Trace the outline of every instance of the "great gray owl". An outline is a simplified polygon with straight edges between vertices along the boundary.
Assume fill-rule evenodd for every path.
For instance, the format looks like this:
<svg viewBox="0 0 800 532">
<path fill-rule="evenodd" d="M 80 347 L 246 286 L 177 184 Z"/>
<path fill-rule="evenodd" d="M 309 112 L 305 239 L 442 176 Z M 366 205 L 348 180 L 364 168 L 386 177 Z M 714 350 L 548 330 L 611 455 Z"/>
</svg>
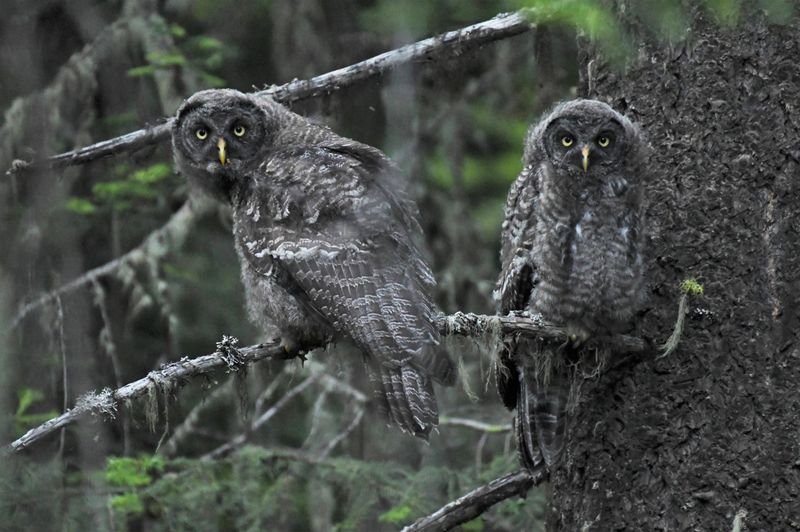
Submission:
<svg viewBox="0 0 800 532">
<path fill-rule="evenodd" d="M 531 469 L 540 461 L 539 451 L 550 469 L 556 464 L 564 447 L 567 402 L 575 382 L 569 366 L 578 360 L 581 344 L 590 337 L 601 338 L 627 328 L 643 300 L 643 188 L 646 177 L 647 144 L 637 126 L 603 102 L 579 99 L 561 104 L 528 131 L 523 158 L 524 167 L 509 191 L 501 237 L 501 272 L 495 295 L 499 314 L 505 315 L 511 311 L 529 311 L 566 328 L 572 341 L 561 345 L 541 339 L 511 338 L 499 354 L 496 376 L 500 395 L 508 409 L 517 409 L 516 427 L 522 463 Z"/>
<path fill-rule="evenodd" d="M 411 434 L 426 438 L 439 419 L 432 380 L 450 386 L 456 378 L 452 361 L 439 346 L 439 333 L 432 321 L 435 310 L 430 295 L 435 279 L 414 242 L 422 231 L 415 218 L 416 208 L 399 190 L 401 181 L 393 164 L 380 150 L 337 135 L 326 127 L 312 123 L 271 100 L 226 89 L 202 91 L 187 99 L 178 111 L 172 134 L 176 166 L 192 185 L 233 206 L 235 246 L 239 256 L 249 315 L 266 333 L 280 337 L 285 346 L 307 349 L 323 346 L 335 340 L 351 340 L 363 353 L 380 407 L 390 421 Z"/>
</svg>

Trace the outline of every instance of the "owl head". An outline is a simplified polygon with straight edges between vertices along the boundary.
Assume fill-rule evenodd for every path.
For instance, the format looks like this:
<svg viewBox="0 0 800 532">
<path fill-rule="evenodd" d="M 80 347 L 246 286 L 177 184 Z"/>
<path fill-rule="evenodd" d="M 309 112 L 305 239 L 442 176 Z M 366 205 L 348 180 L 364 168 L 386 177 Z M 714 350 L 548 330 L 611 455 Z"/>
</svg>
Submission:
<svg viewBox="0 0 800 532">
<path fill-rule="evenodd" d="M 646 144 L 640 131 L 632 122 L 605 103 L 595 100 L 578 99 L 560 104 L 544 119 L 530 130 L 526 144 L 526 159 L 546 160 L 560 173 L 565 173 L 584 183 L 626 170 L 632 164 L 641 162 L 645 154 Z"/>
<path fill-rule="evenodd" d="M 269 150 L 276 131 L 277 119 L 270 104 L 277 105 L 270 101 L 229 89 L 200 91 L 187 99 L 179 109 L 172 130 L 173 151 L 177 168 L 196 186 L 215 197 L 227 200 L 239 177 L 249 168 L 257 165 L 264 160 L 263 153 Z"/>
</svg>

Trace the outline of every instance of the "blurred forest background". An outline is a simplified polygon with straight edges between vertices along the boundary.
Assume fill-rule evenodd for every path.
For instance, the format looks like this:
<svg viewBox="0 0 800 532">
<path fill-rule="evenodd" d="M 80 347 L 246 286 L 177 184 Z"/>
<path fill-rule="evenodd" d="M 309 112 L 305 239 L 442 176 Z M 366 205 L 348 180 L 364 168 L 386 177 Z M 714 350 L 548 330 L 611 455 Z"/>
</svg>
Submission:
<svg viewBox="0 0 800 532">
<path fill-rule="evenodd" d="M 479 484 L 518 468 L 507 415 L 488 380 L 489 353 L 466 340 L 448 340 L 453 355 L 463 363 L 464 386 L 438 390 L 443 424 L 428 444 L 389 428 L 369 405 L 369 387 L 356 355 L 341 347 L 313 353 L 303 368 L 297 361 L 260 363 L 248 369 L 244 386 L 224 371 L 121 409 L 114 419 L 87 419 L 0 465 L 0 530 L 392 530 L 411 522 Z M 313 0 L 117 2 L 44 0 L 7 3 L 0 25 L 0 108 L 5 110 L 0 138 L 0 165 L 5 171 L 13 159 L 60 152 L 135 130 L 174 113 L 181 100 L 199 89 L 225 86 L 245 91 L 321 74 L 419 39 L 490 18 L 517 5 L 475 1 Z M 292 110 L 324 122 L 342 134 L 379 147 L 401 164 L 420 209 L 431 259 L 439 284 L 436 298 L 443 311 L 493 312 L 491 293 L 498 270 L 499 231 L 506 191 L 521 167 L 522 141 L 528 124 L 555 100 L 573 97 L 577 74 L 575 34 L 566 27 L 503 40 L 454 58 L 409 65 L 338 92 L 294 105 Z M 135 381 L 167 361 L 213 352 L 223 334 L 238 337 L 242 346 L 258 342 L 258 333 L 247 321 L 227 212 L 204 205 L 181 247 L 119 269 L 27 314 L 0 343 L 0 434 L 4 443 L 74 404 L 83 393 Z M 0 313 L 4 324 L 12 323 L 21 304 L 125 253 L 166 222 L 188 197 L 186 183 L 174 170 L 167 145 L 66 170 L 36 173 L 0 180 L 1 238 L 8 246 L 0 259 Z M 525 500 L 509 500 L 466 529 L 537 530 L 543 496 L 536 490 Z M 275 405 L 278 411 L 256 430 L 250 425 Z M 242 434 L 247 445 L 220 447 Z M 472 429 L 458 423 L 463 418 L 477 422 Z"/>
<path fill-rule="evenodd" d="M 490 350 L 469 340 L 446 340 L 462 367 L 462 381 L 457 388 L 437 390 L 443 423 L 428 445 L 387 427 L 370 405 L 367 384 L 357 356 L 340 347 L 313 353 L 307 362 L 263 362 L 237 373 L 220 373 L 159 392 L 119 410 L 113 419 L 87 418 L 17 456 L 0 458 L 0 530 L 395 530 L 471 489 L 518 467 L 507 412 L 501 407 L 489 378 Z M 22 305 L 130 251 L 177 213 L 188 197 L 186 183 L 172 170 L 172 156 L 167 145 L 64 170 L 23 173 L 0 179 L 0 307 L 0 435 L 3 444 L 72 406 L 87 391 L 120 387 L 167 362 L 213 352 L 224 334 L 237 337 L 244 346 L 259 341 L 258 332 L 247 323 L 227 211 L 200 201 L 187 219 L 185 237 L 141 255 L 97 279 L 22 314 Z M 132 131 L 173 114 L 182 99 L 203 88 L 228 87 L 248 91 L 328 72 L 415 40 L 491 18 L 522 3 L 460 0 L 261 0 L 256 2 L 164 0 L 13 0 L 4 3 L 0 26 L 0 168 L 6 170 L 14 159 L 58 153 Z M 331 125 L 337 132 L 383 149 L 405 170 L 409 189 L 419 204 L 431 261 L 439 282 L 436 298 L 443 312 L 493 313 L 491 293 L 498 270 L 499 233 L 506 190 L 521 168 L 522 142 L 527 126 L 556 101 L 575 97 L 578 72 L 576 30 L 613 44 L 605 49 L 611 60 L 631 52 L 610 15 L 587 0 L 527 1 L 538 8 L 543 24 L 532 31 L 460 55 L 408 65 L 325 96 L 296 103 L 292 110 Z M 466 530 L 541 530 L 545 488 L 536 488 L 524 499 L 508 500 L 462 528 Z M 641 13 L 667 41 L 687 28 L 676 2 L 643 2 Z M 738 1 L 706 1 L 718 21 L 735 23 Z M 779 9 L 786 2 L 763 0 Z"/>
</svg>

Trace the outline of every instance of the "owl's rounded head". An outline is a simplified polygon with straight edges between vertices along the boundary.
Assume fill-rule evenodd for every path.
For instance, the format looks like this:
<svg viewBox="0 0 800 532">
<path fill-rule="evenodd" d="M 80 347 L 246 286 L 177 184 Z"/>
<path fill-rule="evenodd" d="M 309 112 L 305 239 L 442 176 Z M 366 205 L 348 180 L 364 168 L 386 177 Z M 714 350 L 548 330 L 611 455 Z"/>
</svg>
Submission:
<svg viewBox="0 0 800 532">
<path fill-rule="evenodd" d="M 228 200 L 232 188 L 244 169 L 256 166 L 264 159 L 260 155 L 269 147 L 274 130 L 270 125 L 272 121 L 266 103 L 254 96 L 228 89 L 200 91 L 186 100 L 178 110 L 172 133 L 173 150 L 177 167 L 188 179 L 213 196 Z"/>
<path fill-rule="evenodd" d="M 646 144 L 638 128 L 629 120 L 606 104 L 596 100 L 579 99 L 560 104 L 528 134 L 527 150 L 544 150 L 547 160 L 555 167 L 572 175 L 589 177 L 596 176 L 601 177 L 629 165 L 632 159 L 639 160 Z"/>
</svg>

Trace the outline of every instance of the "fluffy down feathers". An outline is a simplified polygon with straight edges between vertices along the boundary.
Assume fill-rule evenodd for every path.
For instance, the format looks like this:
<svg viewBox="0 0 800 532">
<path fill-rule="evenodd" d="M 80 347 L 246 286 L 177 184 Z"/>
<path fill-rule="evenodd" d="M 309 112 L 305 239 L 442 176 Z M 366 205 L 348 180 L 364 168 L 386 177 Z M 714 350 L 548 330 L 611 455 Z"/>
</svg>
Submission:
<svg viewBox="0 0 800 532">
<path fill-rule="evenodd" d="M 495 294 L 498 312 L 504 315 L 512 311 L 528 311 L 567 328 L 576 346 L 590 337 L 600 338 L 627 328 L 643 297 L 643 238 L 644 188 L 648 145 L 636 125 L 601 101 L 576 100 L 558 105 L 548 116 L 531 128 L 525 142 L 524 168 L 509 191 L 501 237 L 501 271 Z M 517 409 L 517 433 L 522 463 L 531 468 L 543 458 L 552 469 L 562 455 L 567 427 L 567 398 L 574 395 L 575 380 L 568 367 L 582 356 L 580 350 L 569 346 L 550 345 L 547 341 L 512 338 L 498 355 L 497 384 L 501 398 L 508 409 Z"/>
<path fill-rule="evenodd" d="M 335 340 L 351 340 L 364 354 L 380 409 L 402 430 L 424 438 L 438 422 L 438 412 L 432 381 L 450 385 L 456 377 L 452 362 L 439 345 L 439 334 L 432 321 L 436 310 L 429 296 L 435 280 L 415 242 L 422 233 L 415 219 L 415 206 L 397 190 L 400 179 L 390 160 L 379 150 L 339 136 L 328 129 L 309 122 L 272 101 L 226 90 L 197 93 L 179 111 L 173 137 L 178 168 L 201 188 L 231 203 L 233 210 L 235 243 L 239 254 L 251 318 L 266 331 L 282 335 L 286 343 L 313 349 Z M 214 162 L 215 151 L 191 138 L 197 127 L 208 127 L 213 143 L 218 135 L 227 142 L 227 163 Z M 247 145 L 228 133 L 238 123 L 254 134 Z"/>
</svg>

